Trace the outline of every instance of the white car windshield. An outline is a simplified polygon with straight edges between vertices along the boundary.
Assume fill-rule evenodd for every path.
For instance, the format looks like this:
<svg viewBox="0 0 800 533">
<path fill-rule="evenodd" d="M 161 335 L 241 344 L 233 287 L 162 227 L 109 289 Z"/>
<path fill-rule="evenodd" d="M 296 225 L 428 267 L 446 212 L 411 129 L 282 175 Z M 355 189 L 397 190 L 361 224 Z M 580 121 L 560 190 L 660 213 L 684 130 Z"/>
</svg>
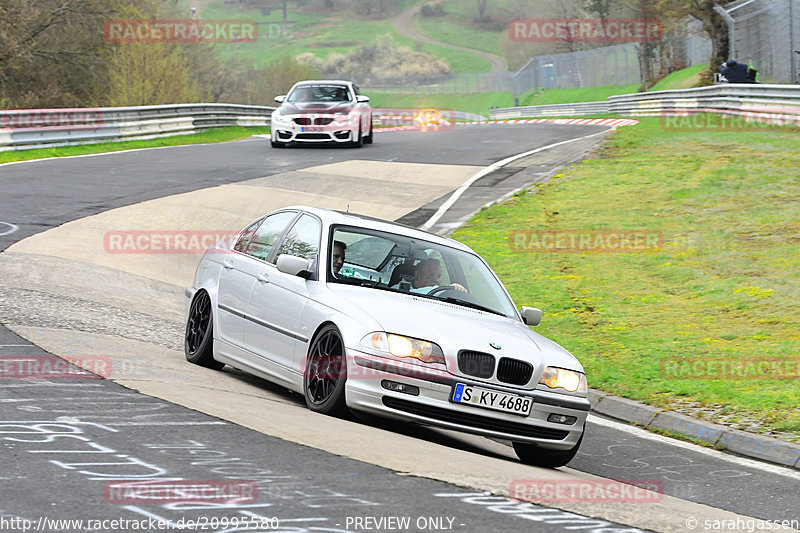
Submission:
<svg viewBox="0 0 800 533">
<path fill-rule="evenodd" d="M 351 100 L 348 88 L 341 85 L 302 85 L 294 88 L 287 97 L 287 102 L 345 102 Z"/>
<path fill-rule="evenodd" d="M 328 282 L 359 285 L 366 288 L 408 293 L 478 309 L 513 318 L 517 316 L 514 306 L 500 283 L 484 262 L 476 255 L 454 248 L 395 234 L 368 229 L 339 226 L 333 229 L 328 262 Z"/>
</svg>

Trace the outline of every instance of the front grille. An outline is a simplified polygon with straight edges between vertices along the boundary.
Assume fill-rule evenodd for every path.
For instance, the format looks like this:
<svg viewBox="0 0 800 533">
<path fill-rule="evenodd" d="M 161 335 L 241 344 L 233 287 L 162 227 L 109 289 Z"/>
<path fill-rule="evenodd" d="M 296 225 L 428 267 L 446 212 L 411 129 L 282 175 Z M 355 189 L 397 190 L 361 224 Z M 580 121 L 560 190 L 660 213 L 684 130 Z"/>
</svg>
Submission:
<svg viewBox="0 0 800 533">
<path fill-rule="evenodd" d="M 295 137 L 295 139 L 325 139 L 329 140 L 330 136 L 325 133 L 298 133 Z"/>
<path fill-rule="evenodd" d="M 502 382 L 517 385 L 526 385 L 531 378 L 533 371 L 533 366 L 526 362 L 514 359 L 506 358 L 501 358 L 498 364 L 497 379 Z"/>
<path fill-rule="evenodd" d="M 306 126 L 311 125 L 311 118 L 307 117 L 297 117 L 299 118 L 294 118 L 293 121 L 297 124 L 302 126 Z"/>
<path fill-rule="evenodd" d="M 490 378 L 494 372 L 495 358 L 490 354 L 463 350 L 458 353 L 457 361 L 460 372 L 466 375 L 482 378 Z"/>
<path fill-rule="evenodd" d="M 554 440 L 563 440 L 570 434 L 565 431 L 539 427 L 467 413 L 425 405 L 420 403 L 386 396 L 382 400 L 383 404 L 387 407 L 432 419 L 474 428 L 499 432 L 511 435 Z"/>
<path fill-rule="evenodd" d="M 332 117 L 320 117 L 322 118 L 316 118 L 313 122 L 317 125 L 327 125 L 334 121 Z"/>
</svg>

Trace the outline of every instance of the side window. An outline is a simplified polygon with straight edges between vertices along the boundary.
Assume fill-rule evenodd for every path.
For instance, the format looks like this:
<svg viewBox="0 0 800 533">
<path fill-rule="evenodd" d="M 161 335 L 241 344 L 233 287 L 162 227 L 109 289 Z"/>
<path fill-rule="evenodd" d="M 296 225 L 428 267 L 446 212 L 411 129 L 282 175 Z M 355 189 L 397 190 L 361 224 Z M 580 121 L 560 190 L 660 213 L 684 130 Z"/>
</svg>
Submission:
<svg viewBox="0 0 800 533">
<path fill-rule="evenodd" d="M 256 230 L 252 240 L 247 247 L 246 252 L 247 254 L 262 260 L 266 260 L 275 242 L 287 226 L 296 215 L 294 212 L 285 212 L 272 215 L 264 219 L 263 223 Z"/>
<path fill-rule="evenodd" d="M 286 236 L 281 245 L 276 256 L 287 254 L 303 258 L 313 262 L 316 258 L 319 249 L 321 229 L 320 221 L 308 215 L 303 215 L 294 225 Z"/>
<path fill-rule="evenodd" d="M 254 232 L 263 221 L 263 219 L 260 219 L 248 226 L 238 237 L 233 249 L 240 252 L 245 252 L 248 245 L 251 239 L 254 235 Z"/>
</svg>

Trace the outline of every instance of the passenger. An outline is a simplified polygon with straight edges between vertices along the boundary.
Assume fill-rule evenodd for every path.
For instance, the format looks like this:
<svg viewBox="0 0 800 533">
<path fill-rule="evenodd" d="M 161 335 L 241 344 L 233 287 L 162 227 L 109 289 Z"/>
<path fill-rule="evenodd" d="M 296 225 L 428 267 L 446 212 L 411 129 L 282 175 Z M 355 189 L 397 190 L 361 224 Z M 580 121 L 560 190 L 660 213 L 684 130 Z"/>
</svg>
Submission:
<svg viewBox="0 0 800 533">
<path fill-rule="evenodd" d="M 346 250 L 346 245 L 344 242 L 336 240 L 333 244 L 333 251 L 331 255 L 331 267 L 334 275 L 339 277 L 339 273 L 343 265 L 345 260 Z"/>
</svg>

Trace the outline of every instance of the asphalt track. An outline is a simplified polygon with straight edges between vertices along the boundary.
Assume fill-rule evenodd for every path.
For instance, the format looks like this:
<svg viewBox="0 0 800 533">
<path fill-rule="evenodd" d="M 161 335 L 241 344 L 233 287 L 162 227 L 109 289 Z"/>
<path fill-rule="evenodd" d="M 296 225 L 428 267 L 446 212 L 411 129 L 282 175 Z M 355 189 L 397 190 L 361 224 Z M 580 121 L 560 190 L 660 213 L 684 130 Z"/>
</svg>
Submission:
<svg viewBox="0 0 800 533">
<path fill-rule="evenodd" d="M 113 336 L 139 358 L 125 358 L 120 383 L 90 378 L 5 381 L 0 398 L 5 465 L 1 514 L 37 521 L 39 517 L 59 518 L 140 517 L 153 512 L 153 505 L 137 508 L 103 503 L 103 480 L 139 468 L 129 479 L 148 471 L 186 479 L 218 479 L 235 475 L 215 463 L 246 465 L 238 476 L 257 479 L 262 496 L 258 513 L 281 520 L 281 530 L 394 530 L 380 517 L 426 517 L 416 530 L 502 531 L 539 530 L 622 530 L 602 519 L 628 524 L 651 524 L 654 530 L 679 531 L 684 520 L 733 515 L 714 514 L 714 508 L 769 520 L 797 519 L 799 475 L 788 470 L 728 456 L 592 417 L 584 446 L 570 466 L 577 471 L 614 479 L 659 480 L 666 494 L 704 505 L 684 508 L 685 516 L 666 525 L 641 519 L 660 504 L 647 503 L 614 508 L 585 507 L 568 516 L 527 504 L 523 507 L 461 487 L 479 487 L 501 493 L 514 478 L 562 479 L 558 473 L 520 466 L 505 444 L 437 430 L 404 426 L 382 427 L 308 416 L 299 397 L 232 371 L 209 375 L 172 358 L 176 342 L 170 335 L 182 323 L 179 306 L 164 305 L 174 316 L 164 320 L 154 308 L 118 308 L 91 295 L 91 285 L 107 281 L 108 270 L 65 262 L 66 251 L 48 263 L 40 253 L 0 255 L 0 319 L 27 338 L 0 329 L 0 354 L 47 358 L 47 353 L 26 339 L 60 353 L 91 353 L 91 338 L 106 351 Z M 261 179 L 265 187 L 302 190 L 324 184 L 343 203 L 355 186 L 367 187 L 366 178 L 353 177 L 353 158 L 379 169 L 390 163 L 445 165 L 480 168 L 511 155 L 602 131 L 592 126 L 533 125 L 480 127 L 433 133 L 403 132 L 377 134 L 375 145 L 356 150 L 313 148 L 270 150 L 263 139 L 0 166 L 0 249 L 59 225 L 126 206 L 223 185 Z M 433 230 L 447 231 L 480 205 L 545 177 L 555 169 L 580 157 L 600 135 L 520 160 L 471 187 Z M 237 395 L 253 402 L 254 420 L 238 419 L 221 406 L 208 405 L 203 414 L 174 404 L 197 406 L 179 393 L 181 386 L 209 394 L 208 379 L 218 384 L 218 401 L 223 404 Z M 445 202 L 461 175 L 454 173 L 448 182 L 429 187 L 427 200 L 399 217 L 421 224 Z M 377 449 L 394 445 L 458 464 L 446 473 L 414 468 L 418 457 L 370 456 Z M 126 325 L 138 321 L 163 335 L 163 341 L 148 344 L 146 334 L 137 338 Z M 131 388 L 147 392 L 154 382 L 167 383 L 172 403 L 133 392 Z M 480 472 L 508 468 L 505 486 L 490 486 Z M 188 515 L 201 516 L 201 509 L 158 508 L 172 522 Z M 281 434 L 292 421 L 310 418 L 309 434 L 295 421 L 296 435 Z M 107 453 L 118 461 L 85 460 L 83 453 Z M 265 432 L 261 408 L 273 414 L 276 426 Z M 367 451 L 352 453 L 350 435 L 358 435 Z M 393 192 L 403 199 L 401 179 L 395 179 Z M 238 508 L 213 511 L 248 517 Z M 167 294 L 175 284 L 159 278 Z M 74 287 L 83 287 L 85 299 L 75 296 Z M 77 258 L 92 252 L 70 248 Z M 155 318 L 175 324 L 160 329 Z M 604 517 L 594 523 L 583 515 Z"/>
</svg>

